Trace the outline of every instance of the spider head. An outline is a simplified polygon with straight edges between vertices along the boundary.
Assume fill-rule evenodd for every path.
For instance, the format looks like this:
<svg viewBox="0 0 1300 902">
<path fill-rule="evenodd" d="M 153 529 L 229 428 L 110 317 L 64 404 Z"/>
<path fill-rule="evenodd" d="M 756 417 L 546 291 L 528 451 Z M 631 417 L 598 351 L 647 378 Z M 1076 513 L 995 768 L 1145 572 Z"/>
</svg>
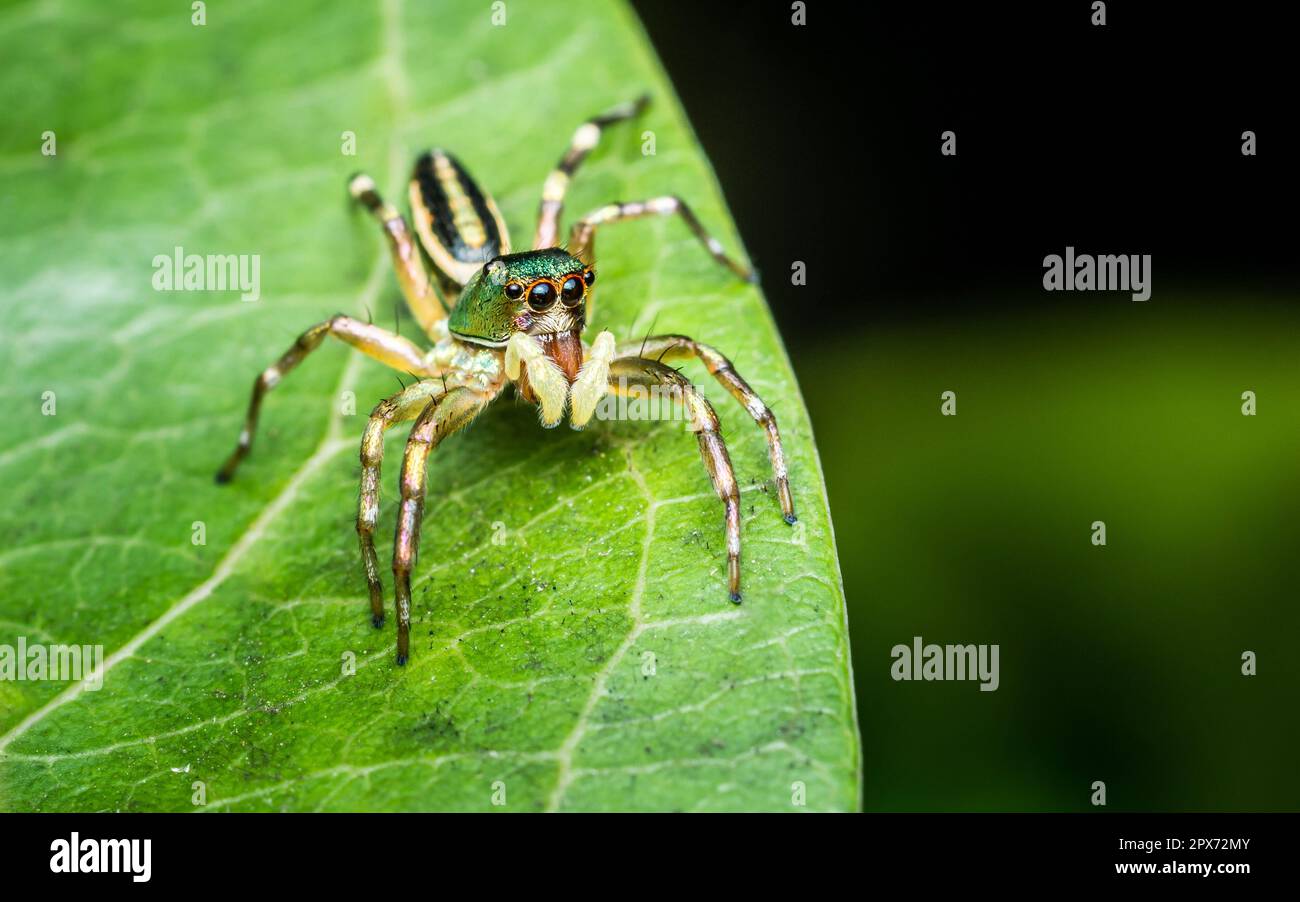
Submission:
<svg viewBox="0 0 1300 902">
<path fill-rule="evenodd" d="M 587 297 L 595 280 L 595 272 L 581 260 L 557 247 L 496 257 L 488 262 L 466 285 L 450 316 L 449 329 L 456 337 L 479 344 L 502 346 L 517 332 L 525 332 L 544 340 L 577 339 L 585 326 Z"/>
</svg>

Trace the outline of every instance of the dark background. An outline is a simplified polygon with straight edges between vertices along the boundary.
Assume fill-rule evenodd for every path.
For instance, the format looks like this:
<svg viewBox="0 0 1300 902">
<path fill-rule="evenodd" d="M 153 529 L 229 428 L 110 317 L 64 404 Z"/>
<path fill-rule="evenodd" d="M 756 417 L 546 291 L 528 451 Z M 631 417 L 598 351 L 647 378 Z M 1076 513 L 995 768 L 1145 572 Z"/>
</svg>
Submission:
<svg viewBox="0 0 1300 902">
<path fill-rule="evenodd" d="M 793 348 L 832 329 L 868 326 L 873 316 L 911 317 L 969 307 L 971 293 L 1037 288 L 1043 256 L 1073 244 L 1079 252 L 1153 254 L 1163 284 L 1252 281 L 1289 290 L 1297 286 L 1294 244 L 1297 184 L 1295 17 L 1277 3 L 1108 4 L 1106 26 L 1091 26 L 1091 3 L 859 5 L 855 14 L 839 4 L 810 3 L 807 26 L 790 25 L 790 3 L 635 3 L 712 160 L 751 253 L 766 274 L 763 288 Z M 813 291 L 801 292 L 784 277 L 792 259 L 807 261 Z M 1258 156 L 1242 157 L 1240 134 L 1247 128 L 1257 133 Z M 957 132 L 957 156 L 940 156 L 940 133 Z M 1070 304 L 1077 296 L 1057 295 L 1052 304 Z"/>
<path fill-rule="evenodd" d="M 1295 21 L 1274 4 L 1107 4 L 1107 25 L 1090 25 L 1091 3 L 916 5 L 901 9 L 808 2 L 808 25 L 792 26 L 789 3 L 635 4 L 718 174 L 797 370 L 822 454 L 849 605 L 869 810 L 1085 810 L 1093 780 L 1107 781 L 1110 808 L 1137 810 L 1300 809 L 1296 716 L 1296 539 L 1300 536 L 1300 271 L 1295 252 L 1297 180 Z M 929 642 L 1000 643 L 1003 686 L 996 694 L 952 684 L 892 682 L 889 649 L 920 633 Z M 1153 298 L 1139 305 L 1122 292 L 1043 292 L 1042 259 L 1070 245 L 1079 253 L 1152 254 Z M 1254 678 L 1239 673 L 1243 649 L 1270 663 Z M 939 394 L 957 392 L 959 416 L 939 416 Z M 940 156 L 940 132 L 957 132 L 957 157 Z M 1259 415 L 1241 416 L 1241 392 L 1257 392 Z M 1107 521 L 1109 545 L 1092 546 L 1090 524 Z M 789 284 L 793 260 L 807 262 L 807 286 Z M 1242 131 L 1257 133 L 1257 156 L 1241 156 Z"/>
</svg>

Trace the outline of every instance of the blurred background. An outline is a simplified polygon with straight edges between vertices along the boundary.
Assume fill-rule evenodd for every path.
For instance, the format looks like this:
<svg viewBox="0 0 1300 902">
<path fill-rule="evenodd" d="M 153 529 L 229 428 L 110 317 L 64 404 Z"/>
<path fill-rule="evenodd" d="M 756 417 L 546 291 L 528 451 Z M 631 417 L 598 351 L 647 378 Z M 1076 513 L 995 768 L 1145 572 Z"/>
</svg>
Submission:
<svg viewBox="0 0 1300 902">
<path fill-rule="evenodd" d="M 1294 246 L 1298 191 L 1293 21 L 1265 3 L 1179 5 L 1177 14 L 1112 2 L 1099 28 L 1089 3 L 843 10 L 808 2 L 806 25 L 792 25 L 790 3 L 675 5 L 635 2 L 715 168 L 784 336 L 809 407 L 826 475 L 848 601 L 869 810 L 1091 810 L 1092 782 L 1105 781 L 1109 810 L 1296 810 L 1300 804 L 1296 593 L 1300 577 L 1300 270 Z M 1001 688 L 981 693 L 973 682 L 893 682 L 890 649 L 917 636 L 927 643 L 1000 644 Z M 1126 292 L 1044 292 L 1043 258 L 1070 245 L 1079 253 L 1152 255 L 1152 298 L 1136 304 Z M 956 393 L 957 416 L 940 416 L 942 392 Z M 956 132 L 956 157 L 939 154 L 944 130 Z M 1257 156 L 1241 155 L 1244 130 L 1256 132 Z M 793 261 L 807 264 L 807 285 L 790 284 Z M 1258 675 L 1241 674 L 1244 651 L 1258 655 Z M 1106 547 L 1091 544 L 1095 520 L 1107 523 Z M 1257 416 L 1242 416 L 1244 391 L 1256 393 Z"/>
</svg>

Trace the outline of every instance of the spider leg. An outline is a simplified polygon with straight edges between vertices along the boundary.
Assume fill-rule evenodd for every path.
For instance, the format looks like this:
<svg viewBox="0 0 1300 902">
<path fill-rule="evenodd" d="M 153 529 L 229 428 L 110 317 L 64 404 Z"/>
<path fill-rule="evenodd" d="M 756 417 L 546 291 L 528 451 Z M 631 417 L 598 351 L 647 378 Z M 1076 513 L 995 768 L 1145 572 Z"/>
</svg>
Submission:
<svg viewBox="0 0 1300 902">
<path fill-rule="evenodd" d="M 649 96 L 642 96 L 633 101 L 624 103 L 586 121 L 576 130 L 564 155 L 545 181 L 533 247 L 537 249 L 555 247 L 564 198 L 573 175 L 585 158 L 598 143 L 604 127 L 635 117 L 649 104 Z"/>
<path fill-rule="evenodd" d="M 218 483 L 229 482 L 239 465 L 250 451 L 264 396 L 308 354 L 319 346 L 327 335 L 332 335 L 391 367 L 404 372 L 422 374 L 426 372 L 425 352 L 408 340 L 379 327 L 340 314 L 310 328 L 301 334 L 290 349 L 275 363 L 262 372 L 255 380 L 245 422 L 235 449 L 215 476 Z"/>
<path fill-rule="evenodd" d="M 383 593 L 374 541 L 374 535 L 379 513 L 380 479 L 384 450 L 384 436 L 388 428 L 400 422 L 413 419 L 420 414 L 433 398 L 443 395 L 446 391 L 441 381 L 419 381 L 379 403 L 371 413 L 361 444 L 360 459 L 362 467 L 357 521 L 356 526 L 370 598 L 373 624 L 378 628 L 382 626 L 384 618 Z"/>
<path fill-rule="evenodd" d="M 410 574 L 417 556 L 426 490 L 426 471 L 428 456 L 443 439 L 467 425 L 496 395 L 459 387 L 430 400 L 418 416 L 408 439 L 402 465 L 400 485 L 401 498 L 394 544 L 393 566 L 397 623 L 397 664 L 405 664 L 408 659 L 411 599 Z"/>
<path fill-rule="evenodd" d="M 740 603 L 740 514 L 739 491 L 716 413 L 711 405 L 691 382 L 675 370 L 655 360 L 638 357 L 623 357 L 611 361 L 609 383 L 611 392 L 621 395 L 643 394 L 653 388 L 667 389 L 683 404 L 690 419 L 691 429 L 696 435 L 702 459 L 716 492 L 724 506 L 725 528 L 728 563 L 728 579 L 729 597 L 733 602 Z"/>
<path fill-rule="evenodd" d="M 388 242 L 397 278 L 408 307 L 422 329 L 428 334 L 434 323 L 447 317 L 447 306 L 436 285 L 430 278 L 421 258 L 419 248 L 413 239 L 405 219 L 398 210 L 381 198 L 371 177 L 359 172 L 350 179 L 349 193 L 368 210 L 380 225 Z"/>
<path fill-rule="evenodd" d="M 728 268 L 741 279 L 753 282 L 755 277 L 752 270 L 728 256 L 719 241 L 707 232 L 688 205 L 677 196 L 662 196 L 643 201 L 608 204 L 586 215 L 571 228 L 567 247 L 570 253 L 594 265 L 594 239 L 597 226 L 655 215 L 679 215 L 715 260 Z"/>
<path fill-rule="evenodd" d="M 776 487 L 784 518 L 788 524 L 794 524 L 796 520 L 782 443 L 775 416 L 763 401 L 735 370 L 730 360 L 714 348 L 682 335 L 664 335 L 623 343 L 616 348 L 615 357 L 642 357 L 662 361 L 693 357 L 703 363 L 711 374 L 747 411 L 766 434 Z"/>
</svg>

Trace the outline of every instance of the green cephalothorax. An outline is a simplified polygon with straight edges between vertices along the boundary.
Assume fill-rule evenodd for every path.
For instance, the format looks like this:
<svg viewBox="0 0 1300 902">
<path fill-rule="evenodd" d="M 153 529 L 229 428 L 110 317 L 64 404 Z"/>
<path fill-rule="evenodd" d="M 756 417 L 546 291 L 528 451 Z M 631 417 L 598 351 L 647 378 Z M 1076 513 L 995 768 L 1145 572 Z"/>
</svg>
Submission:
<svg viewBox="0 0 1300 902">
<path fill-rule="evenodd" d="M 670 362 L 694 358 L 738 401 L 766 434 L 778 501 L 787 522 L 796 522 L 785 459 L 775 417 L 722 353 L 682 335 L 647 336 L 619 345 L 610 331 L 602 331 L 588 344 L 581 336 L 591 314 L 595 232 L 601 226 L 651 216 L 678 216 L 714 258 L 744 280 L 753 281 L 752 270 L 728 256 L 680 197 L 665 196 L 598 207 L 572 224 L 564 249 L 557 246 L 565 193 L 578 166 L 595 147 L 604 128 L 639 114 L 646 98 L 617 106 L 581 125 L 544 185 L 532 250 L 512 254 L 507 227 L 490 195 L 479 188 L 462 165 L 446 151 L 432 150 L 418 158 L 409 186 L 414 232 L 400 212 L 382 199 L 372 178 L 358 173 L 349 183 L 350 194 L 368 209 L 383 229 L 406 303 L 433 346 L 428 349 L 376 325 L 339 315 L 312 327 L 257 378 L 237 446 L 216 477 L 228 482 L 251 448 L 264 395 L 330 335 L 416 380 L 373 408 L 361 444 L 361 484 L 357 529 L 374 626 L 384 624 L 383 591 L 373 536 L 379 519 L 379 491 L 385 432 L 399 422 L 414 421 L 402 463 L 393 557 L 398 665 L 407 663 L 412 609 L 411 577 L 423 522 L 428 458 L 443 439 L 468 425 L 510 385 L 525 402 L 536 405 L 542 426 L 556 427 L 566 415 L 573 429 L 586 427 L 607 394 L 631 397 L 661 391 L 681 404 L 695 433 L 704 466 L 724 509 L 728 594 L 732 602 L 740 602 L 740 504 L 738 483 L 711 403 Z"/>
<path fill-rule="evenodd" d="M 496 257 L 487 263 L 467 283 L 450 315 L 448 328 L 457 338 L 491 346 L 503 346 L 514 332 L 524 332 L 534 335 L 580 334 L 585 324 L 586 297 L 594 281 L 594 271 L 576 257 L 558 247 Z"/>
</svg>

